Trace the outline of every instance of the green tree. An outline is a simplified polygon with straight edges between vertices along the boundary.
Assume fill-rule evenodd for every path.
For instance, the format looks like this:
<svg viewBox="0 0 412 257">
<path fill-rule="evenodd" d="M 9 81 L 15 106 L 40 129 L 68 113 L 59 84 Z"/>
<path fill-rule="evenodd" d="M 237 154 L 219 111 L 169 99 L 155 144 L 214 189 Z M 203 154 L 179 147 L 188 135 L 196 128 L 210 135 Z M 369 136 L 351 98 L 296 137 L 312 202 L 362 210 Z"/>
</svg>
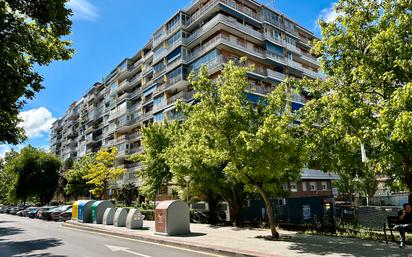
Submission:
<svg viewBox="0 0 412 257">
<path fill-rule="evenodd" d="M 58 171 L 61 165 L 60 161 L 56 156 L 35 148 L 31 146 L 27 146 L 21 150 L 19 154 L 11 161 L 6 164 L 6 168 L 15 173 L 16 177 L 14 181 L 13 188 L 14 197 L 23 201 L 24 202 L 30 197 L 36 197 L 41 204 L 45 204 L 51 201 L 57 188 L 59 175 Z"/>
<path fill-rule="evenodd" d="M 90 193 L 91 193 L 100 200 L 107 191 L 110 182 L 115 182 L 116 178 L 124 174 L 126 170 L 122 168 L 115 167 L 115 163 L 117 155 L 117 149 L 114 147 L 108 149 L 103 148 L 98 151 L 94 163 L 89 166 L 90 169 L 88 173 L 82 177 L 87 180 L 86 183 L 91 186 Z"/>
<path fill-rule="evenodd" d="M 245 60 L 241 60 L 241 66 L 236 66 L 232 60 L 227 63 L 217 81 L 213 83 L 209 78 L 207 68 L 202 66 L 197 76 L 189 78 L 196 92 L 195 97 L 199 102 L 188 109 L 188 118 L 186 122 L 190 123 L 190 131 L 195 131 L 196 139 L 193 146 L 206 149 L 202 161 L 217 166 L 221 166 L 226 175 L 245 184 L 245 189 L 250 192 L 258 192 L 264 201 L 268 215 L 272 237 L 279 237 L 273 215 L 273 209 L 269 197 L 283 195 L 282 184 L 290 180 L 297 180 L 305 162 L 305 152 L 303 146 L 302 136 L 297 125 L 293 125 L 295 116 L 290 107 L 288 100 L 290 96 L 286 86 L 280 86 L 267 98 L 256 104 L 249 101 L 244 93 L 249 86 L 246 73 L 254 68 L 242 66 Z"/>
<path fill-rule="evenodd" d="M 10 169 L 11 165 L 10 164 L 18 154 L 16 151 L 12 150 L 8 152 L 6 152 L 4 157 L 0 159 L 0 203 L 7 204 L 13 203 L 15 202 L 14 191 L 14 186 L 13 186 L 17 177 L 17 175 L 15 171 Z"/>
<path fill-rule="evenodd" d="M 186 191 L 186 183 L 182 177 L 189 175 L 191 178 L 190 182 L 191 196 L 195 196 L 205 198 L 208 203 L 210 215 L 209 216 L 209 223 L 214 224 L 218 222 L 218 203 L 222 200 L 228 201 L 230 212 L 230 219 L 233 225 L 236 225 L 238 221 L 238 215 L 243 203 L 245 196 L 243 184 L 228 176 L 223 170 L 227 163 L 218 163 L 213 157 L 209 159 L 204 157 L 209 156 L 210 152 L 207 144 L 199 144 L 198 140 L 203 137 L 202 131 L 197 129 L 197 125 L 192 122 L 198 121 L 195 119 L 187 119 L 173 134 L 173 146 L 168 148 L 166 152 L 166 159 L 172 170 L 174 176 L 185 193 Z M 192 105 L 185 105 L 185 112 L 190 112 Z M 198 115 L 193 112 L 192 115 Z"/>
<path fill-rule="evenodd" d="M 155 194 L 160 189 L 161 185 L 172 180 L 173 175 L 166 160 L 165 154 L 168 147 L 172 146 L 173 142 L 173 135 L 176 131 L 178 125 L 175 123 L 167 123 L 163 124 L 159 123 L 154 123 L 142 129 L 142 143 L 145 149 L 143 153 L 130 156 L 130 161 L 140 161 L 143 166 L 138 175 L 142 177 L 144 182 L 143 186 L 141 188 L 141 192 L 145 195 L 149 196 Z"/>
<path fill-rule="evenodd" d="M 118 197 L 118 201 L 119 200 L 124 202 L 126 206 L 131 206 L 133 200 L 136 200 L 137 196 L 138 198 L 139 192 L 138 187 L 133 183 L 127 183 L 123 185 L 119 191 Z"/>
<path fill-rule="evenodd" d="M 38 1 L 22 0 L 18 1 L 8 0 L 0 1 L 0 83 L 1 87 L 0 96 L 0 143 L 8 143 L 17 144 L 25 138 L 23 129 L 17 126 L 20 121 L 18 115 L 20 110 L 25 103 L 27 99 L 33 99 L 36 93 L 42 89 L 42 77 L 38 73 L 34 71 L 33 66 L 38 65 L 42 66 L 47 65 L 53 60 L 66 60 L 70 58 L 73 50 L 69 48 L 71 44 L 68 40 L 62 40 L 62 37 L 69 35 L 71 27 L 71 22 L 69 18 L 71 11 L 65 7 L 67 0 L 52 0 Z"/>
<path fill-rule="evenodd" d="M 83 177 L 88 174 L 90 170 L 92 165 L 96 164 L 96 153 L 90 153 L 77 160 L 73 162 L 73 166 L 64 173 L 64 177 L 67 181 L 64 189 L 67 195 L 72 195 L 76 199 L 80 196 L 84 196 L 88 195 L 91 186 L 86 183 L 88 181 Z"/>
<path fill-rule="evenodd" d="M 370 163 L 374 163 L 377 173 L 386 173 L 392 180 L 402 181 L 409 189 L 412 197 L 412 170 L 411 141 L 407 137 L 398 137 L 391 131 L 396 130 L 396 124 L 403 126 L 402 131 L 410 131 L 411 126 L 408 108 L 404 109 L 395 103 L 401 99 L 400 95 L 411 89 L 406 85 L 412 81 L 412 43 L 409 30 L 412 26 L 412 0 L 340 0 L 335 7 L 339 17 L 328 23 L 321 20 L 322 38 L 316 42 L 313 52 L 320 56 L 322 69 L 329 78 L 324 81 L 318 80 L 314 81 L 306 80 L 299 82 L 311 95 L 319 99 L 305 105 L 304 112 L 312 118 L 307 122 L 308 127 L 315 125 L 317 132 L 312 131 L 318 138 L 319 145 L 317 153 L 321 155 L 330 149 L 330 153 L 335 158 L 323 158 L 323 165 L 340 166 L 340 172 L 353 173 L 353 169 L 349 166 L 354 165 L 359 172 L 369 176 L 367 167 L 369 163 L 361 163 L 360 145 L 364 143 Z M 388 117 L 391 108 L 396 116 Z M 349 157 L 342 154 L 348 149 Z M 328 165 L 335 161 L 336 165 Z"/>
</svg>

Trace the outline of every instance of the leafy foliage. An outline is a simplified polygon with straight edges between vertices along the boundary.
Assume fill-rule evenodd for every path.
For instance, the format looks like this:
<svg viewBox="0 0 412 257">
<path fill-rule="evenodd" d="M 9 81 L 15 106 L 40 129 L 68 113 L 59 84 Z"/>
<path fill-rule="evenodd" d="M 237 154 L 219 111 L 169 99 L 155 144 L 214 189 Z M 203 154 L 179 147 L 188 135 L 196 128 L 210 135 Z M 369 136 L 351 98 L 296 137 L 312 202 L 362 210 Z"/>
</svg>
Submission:
<svg viewBox="0 0 412 257">
<path fill-rule="evenodd" d="M 137 200 L 136 199 L 139 194 L 139 191 L 137 186 L 133 183 L 126 183 L 120 188 L 118 196 L 118 200 L 122 201 L 124 202 L 126 206 L 131 206 L 133 200 Z"/>
<path fill-rule="evenodd" d="M 86 155 L 79 159 L 74 162 L 72 168 L 66 171 L 64 176 L 67 181 L 65 188 L 66 194 L 74 196 L 76 199 L 80 196 L 84 196 L 88 195 L 88 192 L 91 186 L 86 183 L 88 181 L 83 177 L 88 174 L 90 170 L 92 165 L 96 164 L 96 154 L 92 153 Z"/>
<path fill-rule="evenodd" d="M 305 154 L 298 125 L 293 125 L 295 117 L 288 104 L 290 98 L 288 84 L 280 86 L 267 98 L 256 104 L 248 101 L 245 91 L 249 86 L 246 73 L 254 68 L 245 66 L 243 59 L 238 67 L 230 60 L 225 66 L 221 74 L 216 82 L 209 79 L 207 68 L 203 66 L 197 76 L 191 76 L 190 81 L 196 91 L 195 98 L 199 102 L 192 106 L 186 106 L 185 109 L 188 117 L 185 123 L 186 128 L 183 132 L 188 134 L 182 137 L 190 142 L 190 146 L 186 142 L 179 150 L 175 152 L 174 157 L 178 157 L 178 152 L 193 156 L 182 160 L 188 162 L 187 170 L 192 169 L 191 162 L 196 161 L 201 163 L 200 168 L 209 167 L 214 169 L 199 171 L 198 176 L 207 176 L 220 178 L 224 181 L 226 177 L 243 182 L 249 192 L 258 192 L 262 197 L 269 214 L 268 216 L 273 237 L 278 237 L 273 216 L 273 211 L 268 197 L 283 194 L 282 184 L 290 180 L 296 180 L 305 162 Z M 223 176 L 216 177 L 221 171 Z"/>
<path fill-rule="evenodd" d="M 46 204 L 52 199 L 57 188 L 59 175 L 58 171 L 61 165 L 60 161 L 57 157 L 46 152 L 35 148 L 31 146 L 27 146 L 20 151 L 20 153 L 7 163 L 5 168 L 8 172 L 16 174 L 13 183 L 13 193 L 15 198 L 25 201 L 28 197 L 36 197 L 41 204 Z"/>
<path fill-rule="evenodd" d="M 98 151 L 94 162 L 89 165 L 89 172 L 82 177 L 87 180 L 86 184 L 91 186 L 90 192 L 97 198 L 101 199 L 108 188 L 110 182 L 115 181 L 117 177 L 124 174 L 126 170 L 122 168 L 115 167 L 115 162 L 117 155 L 117 149 L 114 147 L 110 149 L 103 148 Z"/>
<path fill-rule="evenodd" d="M 73 50 L 69 48 L 71 43 L 66 40 L 61 39 L 70 33 L 71 23 L 69 19 L 72 11 L 65 7 L 66 0 L 52 0 L 38 1 L 22 0 L 18 1 L 8 0 L 0 1 L 0 83 L 1 87 L 0 94 L 0 143 L 9 143 L 16 144 L 25 138 L 23 129 L 18 127 L 19 119 L 18 114 L 27 99 L 33 99 L 36 93 L 42 89 L 42 77 L 33 68 L 34 65 L 47 65 L 53 60 L 66 60 L 70 58 Z"/>
<path fill-rule="evenodd" d="M 152 195 L 159 189 L 161 185 L 171 181 L 172 177 L 172 173 L 168 164 L 166 161 L 165 153 L 167 148 L 173 144 L 172 138 L 177 128 L 177 123 L 168 123 L 162 124 L 158 123 L 154 123 L 149 126 L 142 129 L 142 134 L 143 138 L 142 143 L 145 149 L 143 153 L 134 155 L 130 157 L 130 160 L 135 161 L 139 161 L 143 164 L 143 168 L 139 171 L 139 175 L 143 178 L 144 183 L 141 189 L 142 193 L 146 195 Z"/>
<path fill-rule="evenodd" d="M 318 99 L 305 105 L 302 119 L 305 124 L 308 138 L 311 138 L 313 157 L 319 160 L 326 170 L 334 170 L 342 175 L 363 178 L 376 173 L 384 173 L 391 177 L 393 181 L 399 181 L 408 186 L 412 193 L 412 163 L 410 134 L 411 124 L 407 104 L 396 104 L 408 99 L 407 93 L 412 76 L 412 40 L 410 32 L 412 25 L 412 2 L 408 0 L 361 0 L 349 1 L 341 0 L 336 4 L 337 19 L 328 23 L 321 21 L 322 39 L 315 42 L 314 53 L 320 56 L 323 71 L 328 75 L 328 80 L 304 80 L 297 83 L 314 97 Z M 369 163 L 362 163 L 360 148 L 362 142 L 365 146 Z"/>
</svg>

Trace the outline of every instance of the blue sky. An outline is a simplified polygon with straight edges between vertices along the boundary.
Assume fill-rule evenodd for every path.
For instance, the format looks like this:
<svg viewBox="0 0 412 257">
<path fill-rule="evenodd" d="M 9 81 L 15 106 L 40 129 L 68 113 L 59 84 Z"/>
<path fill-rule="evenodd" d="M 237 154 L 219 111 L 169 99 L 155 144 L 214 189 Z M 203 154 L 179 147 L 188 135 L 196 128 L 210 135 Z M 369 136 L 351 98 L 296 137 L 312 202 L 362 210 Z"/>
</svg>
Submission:
<svg viewBox="0 0 412 257">
<path fill-rule="evenodd" d="M 0 145 L 0 157 L 11 148 L 19 149 L 29 144 L 38 147 L 48 148 L 49 138 L 49 129 L 52 122 L 57 118 L 62 116 L 72 102 L 80 98 L 87 89 L 95 82 L 100 81 L 105 76 L 118 64 L 125 58 L 133 55 L 146 43 L 154 31 L 160 26 L 178 10 L 187 6 L 190 0 L 75 0 L 71 0 L 68 6 L 74 10 L 72 33 L 68 38 L 73 42 L 73 47 L 76 52 L 70 61 L 57 61 L 46 67 L 36 68 L 44 78 L 43 84 L 46 88 L 24 107 L 21 114 L 24 121 L 22 125 L 30 138 L 18 146 Z M 321 17 L 326 20 L 334 19 L 333 5 L 336 0 L 275 0 L 275 9 L 283 13 L 319 36 L 319 32 L 316 26 L 316 20 Z M 261 0 L 260 2 L 272 6 L 272 0 Z"/>
</svg>

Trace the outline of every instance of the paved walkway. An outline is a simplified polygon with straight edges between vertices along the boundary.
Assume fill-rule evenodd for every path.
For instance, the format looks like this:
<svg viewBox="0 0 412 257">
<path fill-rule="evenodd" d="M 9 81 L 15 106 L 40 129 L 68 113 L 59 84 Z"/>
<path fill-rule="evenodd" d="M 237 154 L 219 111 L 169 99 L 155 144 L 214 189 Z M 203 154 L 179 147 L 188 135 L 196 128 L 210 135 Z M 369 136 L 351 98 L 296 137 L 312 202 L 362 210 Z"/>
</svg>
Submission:
<svg viewBox="0 0 412 257">
<path fill-rule="evenodd" d="M 216 227 L 205 224 L 191 224 L 191 234 L 182 236 L 166 236 L 154 235 L 153 231 L 154 225 L 154 221 L 144 221 L 144 229 L 132 230 L 98 224 L 85 224 L 74 221 L 67 221 L 64 226 L 90 231 L 143 240 L 145 240 L 186 247 L 193 249 L 204 250 L 224 255 L 249 256 L 273 256 L 282 257 L 313 256 L 355 256 L 359 257 L 368 256 L 412 256 L 412 245 L 399 250 L 397 243 L 390 243 L 387 245 L 383 242 L 355 239 L 322 236 L 306 235 L 299 233 L 287 231 L 280 231 L 281 238 L 275 241 L 271 241 L 258 238 L 260 236 L 266 236 L 270 234 L 269 229 L 247 229 L 228 227 Z"/>
</svg>

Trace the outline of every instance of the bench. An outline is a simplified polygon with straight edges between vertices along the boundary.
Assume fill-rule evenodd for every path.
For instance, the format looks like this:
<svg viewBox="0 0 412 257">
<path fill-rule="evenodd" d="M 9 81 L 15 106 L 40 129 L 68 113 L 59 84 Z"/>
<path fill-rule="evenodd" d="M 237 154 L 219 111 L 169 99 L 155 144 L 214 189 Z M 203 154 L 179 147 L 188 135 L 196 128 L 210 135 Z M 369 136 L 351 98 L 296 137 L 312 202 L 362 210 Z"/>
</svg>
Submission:
<svg viewBox="0 0 412 257">
<path fill-rule="evenodd" d="M 386 244 L 388 244 L 387 231 L 390 231 L 392 242 L 395 242 L 395 239 L 393 233 L 394 227 L 399 224 L 398 216 L 388 216 L 387 219 L 387 223 L 386 221 L 383 225 L 383 230 L 385 238 Z"/>
</svg>

